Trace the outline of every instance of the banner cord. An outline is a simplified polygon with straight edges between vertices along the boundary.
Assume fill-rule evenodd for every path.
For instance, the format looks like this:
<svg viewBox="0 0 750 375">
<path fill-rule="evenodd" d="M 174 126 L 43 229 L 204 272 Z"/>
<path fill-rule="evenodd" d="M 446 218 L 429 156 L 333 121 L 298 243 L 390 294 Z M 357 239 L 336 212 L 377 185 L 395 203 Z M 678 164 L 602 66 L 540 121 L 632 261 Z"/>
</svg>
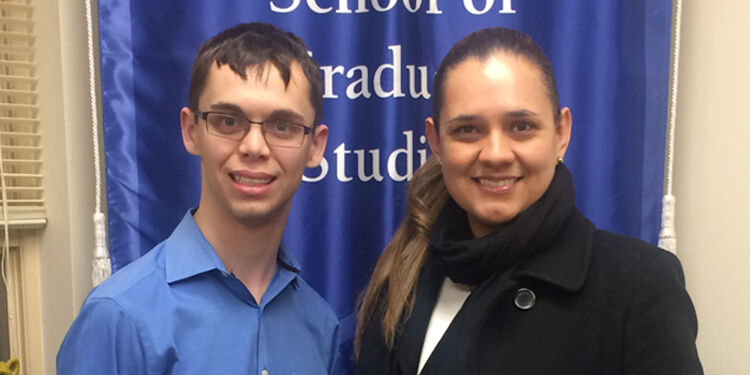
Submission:
<svg viewBox="0 0 750 375">
<path fill-rule="evenodd" d="M 662 226 L 659 237 L 659 246 L 676 254 L 677 239 L 674 226 L 675 210 L 675 197 L 672 190 L 673 177 L 675 132 L 676 127 L 678 86 L 680 51 L 681 33 L 682 0 L 676 0 L 675 5 L 675 11 L 673 31 L 673 42 L 672 73 L 670 81 L 670 95 L 669 110 L 667 128 L 666 151 L 665 184 L 662 212 Z"/>
<path fill-rule="evenodd" d="M 106 218 L 102 211 L 102 187 L 101 167 L 99 137 L 98 106 L 96 95 L 96 85 L 92 13 L 91 0 L 85 0 L 87 23 L 87 37 L 90 105 L 91 117 L 93 155 L 94 159 L 95 193 L 95 211 L 93 215 L 95 244 L 92 265 L 92 281 L 94 287 L 111 275 L 111 262 L 106 242 Z"/>
</svg>

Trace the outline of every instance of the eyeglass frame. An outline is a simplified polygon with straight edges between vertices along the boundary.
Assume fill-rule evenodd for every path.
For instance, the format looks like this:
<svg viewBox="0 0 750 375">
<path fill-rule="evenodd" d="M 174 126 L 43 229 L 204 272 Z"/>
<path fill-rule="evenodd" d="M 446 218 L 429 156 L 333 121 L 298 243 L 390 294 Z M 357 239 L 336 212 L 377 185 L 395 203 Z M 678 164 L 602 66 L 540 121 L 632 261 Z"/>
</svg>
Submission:
<svg viewBox="0 0 750 375">
<path fill-rule="evenodd" d="M 305 136 L 315 132 L 315 126 L 309 127 L 293 121 L 283 120 L 286 124 L 293 126 L 299 126 L 304 130 L 298 146 L 288 146 L 268 143 L 266 136 L 267 133 L 264 124 L 270 121 L 281 121 L 277 119 L 267 119 L 263 121 L 257 121 L 251 120 L 246 117 L 219 111 L 193 111 L 196 123 L 198 118 L 202 118 L 206 124 L 206 132 L 211 135 L 222 138 L 240 141 L 246 137 L 250 130 L 252 124 L 257 124 L 261 126 L 261 130 L 264 140 L 268 146 L 287 148 L 300 148 L 304 142 Z M 213 133 L 209 130 L 210 127 L 207 119 L 210 114 L 217 114 L 247 121 L 249 124 L 244 133 L 241 137 L 237 138 L 225 135 Z"/>
</svg>

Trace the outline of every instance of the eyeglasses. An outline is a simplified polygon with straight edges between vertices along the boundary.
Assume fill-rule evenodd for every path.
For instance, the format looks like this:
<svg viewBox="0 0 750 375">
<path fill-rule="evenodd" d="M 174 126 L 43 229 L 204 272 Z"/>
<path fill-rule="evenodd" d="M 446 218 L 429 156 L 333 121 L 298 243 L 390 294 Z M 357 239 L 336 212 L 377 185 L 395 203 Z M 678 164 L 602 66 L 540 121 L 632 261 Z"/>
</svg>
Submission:
<svg viewBox="0 0 750 375">
<path fill-rule="evenodd" d="M 261 122 L 253 121 L 243 117 L 217 112 L 209 112 L 195 111 L 196 121 L 198 117 L 205 119 L 207 132 L 212 135 L 225 138 L 237 140 L 242 140 L 249 131 L 252 124 L 257 124 L 261 125 L 262 133 L 268 146 L 272 146 L 292 148 L 297 148 L 302 145 L 305 135 L 313 133 L 314 128 L 306 126 L 283 119 L 269 119 Z"/>
</svg>

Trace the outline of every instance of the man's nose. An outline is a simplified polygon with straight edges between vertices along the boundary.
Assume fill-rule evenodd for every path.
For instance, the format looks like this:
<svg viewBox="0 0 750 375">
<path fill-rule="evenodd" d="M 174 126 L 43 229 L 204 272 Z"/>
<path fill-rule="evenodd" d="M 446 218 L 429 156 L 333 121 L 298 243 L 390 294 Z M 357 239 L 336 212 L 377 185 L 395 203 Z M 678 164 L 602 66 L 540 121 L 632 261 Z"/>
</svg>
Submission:
<svg viewBox="0 0 750 375">
<path fill-rule="evenodd" d="M 270 150 L 265 139 L 265 136 L 262 129 L 262 125 L 258 123 L 250 123 L 248 131 L 242 139 L 239 146 L 239 152 L 244 155 L 268 155 Z"/>
</svg>

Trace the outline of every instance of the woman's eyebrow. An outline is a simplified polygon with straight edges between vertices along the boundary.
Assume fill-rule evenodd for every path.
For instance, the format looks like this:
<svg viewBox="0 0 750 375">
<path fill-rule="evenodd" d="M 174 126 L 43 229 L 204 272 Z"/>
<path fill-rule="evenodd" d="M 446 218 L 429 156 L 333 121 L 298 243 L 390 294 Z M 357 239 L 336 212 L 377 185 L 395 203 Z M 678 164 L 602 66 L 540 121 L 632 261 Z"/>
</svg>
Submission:
<svg viewBox="0 0 750 375">
<path fill-rule="evenodd" d="M 533 117 L 537 117 L 540 115 L 533 111 L 525 109 L 516 110 L 507 112 L 508 113 L 503 114 L 503 118 L 508 119 L 528 118 Z M 473 122 L 482 117 L 478 115 L 466 114 L 460 114 L 446 121 L 447 125 L 448 124 L 456 122 Z"/>
<path fill-rule="evenodd" d="M 446 121 L 447 123 L 458 122 L 471 122 L 481 117 L 477 115 L 462 114 L 460 114 Z"/>
<path fill-rule="evenodd" d="M 503 116 L 506 118 L 519 118 L 534 117 L 538 117 L 539 115 L 538 113 L 525 109 L 520 109 L 522 110 L 517 110 L 508 112 Z"/>
</svg>

